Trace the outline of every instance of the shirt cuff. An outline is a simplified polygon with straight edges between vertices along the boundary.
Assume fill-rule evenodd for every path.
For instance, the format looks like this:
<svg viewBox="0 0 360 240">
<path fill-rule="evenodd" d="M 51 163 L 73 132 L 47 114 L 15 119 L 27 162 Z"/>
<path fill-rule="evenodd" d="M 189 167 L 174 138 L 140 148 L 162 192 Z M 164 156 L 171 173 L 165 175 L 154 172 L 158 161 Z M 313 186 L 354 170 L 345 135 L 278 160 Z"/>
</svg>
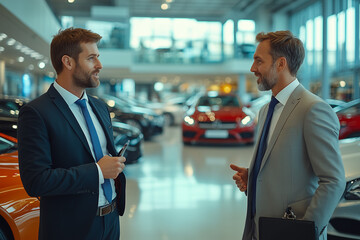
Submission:
<svg viewBox="0 0 360 240">
<path fill-rule="evenodd" d="M 98 169 L 99 177 L 99 181 L 100 185 L 104 183 L 104 178 L 100 167 L 96 162 L 96 165 Z"/>
</svg>

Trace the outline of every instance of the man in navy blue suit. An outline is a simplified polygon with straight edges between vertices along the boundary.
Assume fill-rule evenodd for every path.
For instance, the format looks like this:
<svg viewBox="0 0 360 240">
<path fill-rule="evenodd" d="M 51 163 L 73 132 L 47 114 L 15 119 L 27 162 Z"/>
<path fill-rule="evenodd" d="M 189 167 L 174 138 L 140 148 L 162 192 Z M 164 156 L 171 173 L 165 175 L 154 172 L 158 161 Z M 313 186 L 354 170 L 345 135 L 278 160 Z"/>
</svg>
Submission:
<svg viewBox="0 0 360 240">
<path fill-rule="evenodd" d="M 114 146 L 111 119 L 106 104 L 86 94 L 85 89 L 100 86 L 99 73 L 102 66 L 99 60 L 99 53 L 97 45 L 102 36 L 87 30 L 70 28 L 59 32 L 53 39 L 51 45 L 51 61 L 57 73 L 57 78 L 46 93 L 24 106 L 20 111 L 18 125 L 19 162 L 20 174 L 24 187 L 29 195 L 38 197 L 40 201 L 40 216 L 39 239 L 54 240 L 81 240 L 120 239 L 119 215 L 124 214 L 125 200 L 125 194 L 124 157 L 118 157 Z"/>
</svg>

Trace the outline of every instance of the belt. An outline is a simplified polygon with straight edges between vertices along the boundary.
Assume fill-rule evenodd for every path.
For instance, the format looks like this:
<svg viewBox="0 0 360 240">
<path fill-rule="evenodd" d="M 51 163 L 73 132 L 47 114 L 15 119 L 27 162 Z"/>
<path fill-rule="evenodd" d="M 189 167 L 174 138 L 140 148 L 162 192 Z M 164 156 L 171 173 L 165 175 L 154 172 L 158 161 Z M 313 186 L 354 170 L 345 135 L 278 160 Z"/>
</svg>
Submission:
<svg viewBox="0 0 360 240">
<path fill-rule="evenodd" d="M 98 207 L 96 215 L 99 216 L 104 216 L 113 212 L 116 208 L 116 201 L 114 200 L 111 204 L 103 205 L 105 206 Z"/>
</svg>

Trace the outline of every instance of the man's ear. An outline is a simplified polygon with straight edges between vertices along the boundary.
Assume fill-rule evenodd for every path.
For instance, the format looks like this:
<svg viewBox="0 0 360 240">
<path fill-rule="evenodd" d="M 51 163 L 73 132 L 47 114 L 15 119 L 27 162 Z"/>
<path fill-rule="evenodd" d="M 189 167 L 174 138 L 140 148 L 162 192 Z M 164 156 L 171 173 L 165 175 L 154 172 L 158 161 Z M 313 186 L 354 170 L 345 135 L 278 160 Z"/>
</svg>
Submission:
<svg viewBox="0 0 360 240">
<path fill-rule="evenodd" d="M 69 56 L 68 55 L 64 55 L 62 58 L 62 62 L 65 68 L 69 70 L 70 71 L 74 68 L 75 64 L 74 60 Z"/>
<path fill-rule="evenodd" d="M 276 63 L 277 69 L 279 72 L 284 71 L 287 66 L 287 62 L 285 57 L 279 57 L 277 60 L 277 65 Z"/>
</svg>

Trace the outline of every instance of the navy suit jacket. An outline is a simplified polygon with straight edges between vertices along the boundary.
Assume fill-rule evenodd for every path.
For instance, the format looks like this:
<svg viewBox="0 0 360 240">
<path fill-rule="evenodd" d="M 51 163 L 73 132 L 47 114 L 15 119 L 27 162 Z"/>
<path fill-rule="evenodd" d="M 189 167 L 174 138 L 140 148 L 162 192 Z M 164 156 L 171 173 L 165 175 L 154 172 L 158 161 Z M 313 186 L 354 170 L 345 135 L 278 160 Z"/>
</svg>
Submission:
<svg viewBox="0 0 360 240">
<path fill-rule="evenodd" d="M 87 234 L 96 215 L 99 193 L 99 177 L 97 168 L 86 139 L 76 119 L 67 104 L 52 84 L 46 93 L 21 108 L 18 121 L 19 168 L 21 178 L 25 189 L 30 196 L 40 197 L 40 218 L 39 239 L 54 240 L 60 239 L 75 240 L 84 239 Z M 103 129 L 107 140 L 107 149 L 114 157 L 116 153 L 114 145 L 112 124 L 106 104 L 90 96 L 88 96 L 89 102 Z M 122 172 L 115 181 L 117 193 L 118 212 L 122 216 L 125 205 L 125 176 Z"/>
</svg>

